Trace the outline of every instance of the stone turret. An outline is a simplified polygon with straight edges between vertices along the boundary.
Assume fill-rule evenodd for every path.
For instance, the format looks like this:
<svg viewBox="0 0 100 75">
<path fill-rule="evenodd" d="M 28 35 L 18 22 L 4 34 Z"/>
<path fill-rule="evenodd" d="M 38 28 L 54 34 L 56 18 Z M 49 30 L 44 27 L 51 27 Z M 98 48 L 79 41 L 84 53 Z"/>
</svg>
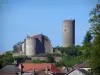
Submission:
<svg viewBox="0 0 100 75">
<path fill-rule="evenodd" d="M 64 20 L 63 23 L 63 29 L 62 27 L 63 33 L 63 45 L 61 46 L 65 47 L 74 46 L 75 42 L 75 20 Z"/>
</svg>

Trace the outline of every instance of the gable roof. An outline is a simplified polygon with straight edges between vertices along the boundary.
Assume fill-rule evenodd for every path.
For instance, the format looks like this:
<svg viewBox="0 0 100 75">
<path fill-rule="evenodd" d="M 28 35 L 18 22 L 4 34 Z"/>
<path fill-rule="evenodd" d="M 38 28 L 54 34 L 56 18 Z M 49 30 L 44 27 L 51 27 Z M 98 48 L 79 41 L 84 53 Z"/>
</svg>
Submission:
<svg viewBox="0 0 100 75">
<path fill-rule="evenodd" d="M 56 72 L 58 73 L 61 72 L 57 67 L 56 69 L 56 66 L 50 63 L 25 63 L 21 64 L 25 67 L 23 67 L 23 71 L 27 71 L 26 72 L 34 70 L 45 70 L 47 66 L 48 68 L 49 66 L 50 72 Z"/>
<path fill-rule="evenodd" d="M 73 69 L 73 70 L 67 73 L 67 75 L 78 75 L 80 73 L 83 75 L 90 75 L 92 74 L 84 69 Z M 77 71 L 79 72 L 76 72 Z"/>
<path fill-rule="evenodd" d="M 86 75 L 91 75 L 91 73 L 90 73 L 84 69 L 78 69 L 79 71 Z"/>
<path fill-rule="evenodd" d="M 4 66 L 0 71 L 0 74 L 15 74 L 21 71 L 20 70 L 20 69 L 14 65 L 8 65 Z"/>
</svg>

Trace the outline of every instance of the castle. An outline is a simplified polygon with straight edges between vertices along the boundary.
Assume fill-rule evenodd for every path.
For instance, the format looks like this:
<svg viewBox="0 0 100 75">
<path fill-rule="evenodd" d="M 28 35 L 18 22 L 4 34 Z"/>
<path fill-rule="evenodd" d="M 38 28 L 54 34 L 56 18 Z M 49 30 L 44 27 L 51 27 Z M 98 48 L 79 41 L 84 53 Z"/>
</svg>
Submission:
<svg viewBox="0 0 100 75">
<path fill-rule="evenodd" d="M 23 43 L 21 43 L 21 47 L 19 48 L 21 48 L 21 52 L 13 55 L 17 56 L 16 55 L 18 56 L 19 55 L 21 54 L 22 55 L 31 56 L 39 54 L 43 54 L 52 52 L 53 51 L 52 48 L 51 42 L 48 37 L 42 34 L 37 34 L 39 35 L 35 35 L 31 37 L 32 36 L 27 35 L 27 36 Z M 62 39 L 63 43 L 62 41 L 62 47 L 70 47 L 74 46 L 75 42 L 75 20 L 64 20 L 62 26 L 62 27 L 63 41 Z"/>
<path fill-rule="evenodd" d="M 51 42 L 48 37 L 42 34 L 37 34 L 39 35 L 35 35 L 31 37 L 32 36 L 27 35 L 26 39 L 23 40 L 25 41 L 21 44 L 22 48 L 21 46 L 22 50 L 22 51 L 18 53 L 12 54 L 15 56 L 22 55 L 31 56 L 41 54 L 50 53 L 50 52 L 52 48 Z"/>
</svg>

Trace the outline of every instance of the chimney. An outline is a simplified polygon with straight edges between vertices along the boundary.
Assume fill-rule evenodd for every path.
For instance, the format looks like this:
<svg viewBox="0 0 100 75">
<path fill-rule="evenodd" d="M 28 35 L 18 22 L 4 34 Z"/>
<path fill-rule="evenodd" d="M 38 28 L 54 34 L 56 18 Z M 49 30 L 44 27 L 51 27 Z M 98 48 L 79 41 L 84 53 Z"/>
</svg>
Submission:
<svg viewBox="0 0 100 75">
<path fill-rule="evenodd" d="M 21 64 L 20 67 L 21 71 L 21 75 L 22 75 L 24 66 Z"/>
<path fill-rule="evenodd" d="M 48 73 L 48 71 L 49 67 L 47 65 L 46 70 L 47 75 Z"/>
<path fill-rule="evenodd" d="M 35 75 L 35 68 L 32 73 L 32 75 Z"/>
<path fill-rule="evenodd" d="M 14 64 L 16 65 L 17 63 L 18 62 L 14 60 Z"/>
</svg>

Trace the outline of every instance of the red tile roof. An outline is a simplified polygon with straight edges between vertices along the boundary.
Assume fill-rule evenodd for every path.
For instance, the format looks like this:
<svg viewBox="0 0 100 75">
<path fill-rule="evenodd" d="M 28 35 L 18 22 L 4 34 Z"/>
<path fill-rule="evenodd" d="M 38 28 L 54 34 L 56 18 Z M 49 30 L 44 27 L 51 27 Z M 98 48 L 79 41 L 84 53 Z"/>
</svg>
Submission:
<svg viewBox="0 0 100 75">
<path fill-rule="evenodd" d="M 50 72 L 54 72 L 58 73 L 62 72 L 57 68 L 56 67 L 56 66 L 51 63 L 23 63 L 22 65 L 24 66 L 23 71 L 27 71 L 38 70 L 45 70 L 47 66 L 48 68 L 49 66 Z"/>
</svg>

